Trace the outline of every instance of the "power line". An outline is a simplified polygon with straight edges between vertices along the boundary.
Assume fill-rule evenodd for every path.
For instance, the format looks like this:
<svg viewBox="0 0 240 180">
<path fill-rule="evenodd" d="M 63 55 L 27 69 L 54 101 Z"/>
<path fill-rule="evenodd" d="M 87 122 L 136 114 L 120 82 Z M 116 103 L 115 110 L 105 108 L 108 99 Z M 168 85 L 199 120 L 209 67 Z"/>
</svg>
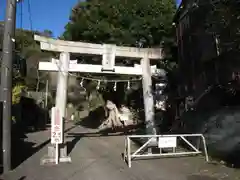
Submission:
<svg viewBox="0 0 240 180">
<path fill-rule="evenodd" d="M 30 28 L 32 32 L 33 30 L 33 25 L 32 18 L 31 7 L 30 0 L 27 0 L 28 6 L 28 12 L 29 16 Z"/>
<path fill-rule="evenodd" d="M 23 29 L 23 1 L 21 1 L 20 4 L 20 28 Z"/>
<path fill-rule="evenodd" d="M 20 3 L 20 31 L 23 31 L 23 1 L 18 2 Z M 22 37 L 21 40 L 20 45 L 21 43 L 20 47 L 22 50 L 23 46 L 23 42 L 24 44 Z"/>
</svg>

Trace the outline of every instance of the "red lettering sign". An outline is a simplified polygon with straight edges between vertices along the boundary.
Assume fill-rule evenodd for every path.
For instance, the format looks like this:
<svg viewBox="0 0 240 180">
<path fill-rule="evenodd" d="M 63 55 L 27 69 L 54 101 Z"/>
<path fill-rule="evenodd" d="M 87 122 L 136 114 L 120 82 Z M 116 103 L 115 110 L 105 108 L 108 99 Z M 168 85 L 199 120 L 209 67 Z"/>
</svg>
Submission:
<svg viewBox="0 0 240 180">
<path fill-rule="evenodd" d="M 59 109 L 56 109 L 55 121 L 55 125 L 60 125 L 60 116 Z"/>
<path fill-rule="evenodd" d="M 63 135 L 62 119 L 61 119 L 62 117 L 61 112 L 58 108 L 54 107 L 52 110 L 52 120 L 51 137 L 51 142 L 52 144 L 56 144 L 56 143 L 58 144 L 63 142 L 62 135 L 63 137 Z"/>
</svg>

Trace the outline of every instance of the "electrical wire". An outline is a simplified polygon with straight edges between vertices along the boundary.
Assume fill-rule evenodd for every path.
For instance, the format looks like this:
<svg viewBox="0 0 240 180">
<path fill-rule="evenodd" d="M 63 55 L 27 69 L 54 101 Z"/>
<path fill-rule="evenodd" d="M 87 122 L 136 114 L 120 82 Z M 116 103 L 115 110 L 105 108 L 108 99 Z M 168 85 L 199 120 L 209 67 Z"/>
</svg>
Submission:
<svg viewBox="0 0 240 180">
<path fill-rule="evenodd" d="M 23 31 L 23 1 L 18 2 L 20 3 L 20 31 Z M 20 41 L 21 45 L 20 49 L 22 50 L 22 49 L 24 45 L 24 42 L 22 37 L 21 39 L 21 43 Z"/>
<path fill-rule="evenodd" d="M 30 28 L 32 32 L 33 30 L 33 25 L 32 18 L 31 7 L 30 0 L 27 0 L 28 6 L 28 12 L 29 16 Z"/>
<path fill-rule="evenodd" d="M 18 2 L 20 3 L 20 28 L 22 31 L 23 27 L 23 1 Z"/>
</svg>

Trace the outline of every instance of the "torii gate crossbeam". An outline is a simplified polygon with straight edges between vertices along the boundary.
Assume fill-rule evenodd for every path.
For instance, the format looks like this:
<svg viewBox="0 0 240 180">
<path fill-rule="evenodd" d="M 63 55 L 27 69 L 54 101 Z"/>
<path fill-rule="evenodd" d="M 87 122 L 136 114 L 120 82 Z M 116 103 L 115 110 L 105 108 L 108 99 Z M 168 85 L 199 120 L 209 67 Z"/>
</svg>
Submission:
<svg viewBox="0 0 240 180">
<path fill-rule="evenodd" d="M 82 64 L 72 63 L 70 62 L 74 60 L 70 60 L 68 70 L 70 72 L 79 72 L 86 73 L 113 74 L 132 75 L 141 75 L 143 74 L 142 67 L 137 65 L 135 65 L 135 67 L 114 66 L 114 71 L 104 71 L 102 65 L 98 65 Z M 52 59 L 52 62 L 39 62 L 38 70 L 45 71 L 59 71 L 60 64 L 58 59 Z M 151 66 L 151 73 L 153 74 L 157 72 L 158 70 L 156 66 Z"/>
</svg>

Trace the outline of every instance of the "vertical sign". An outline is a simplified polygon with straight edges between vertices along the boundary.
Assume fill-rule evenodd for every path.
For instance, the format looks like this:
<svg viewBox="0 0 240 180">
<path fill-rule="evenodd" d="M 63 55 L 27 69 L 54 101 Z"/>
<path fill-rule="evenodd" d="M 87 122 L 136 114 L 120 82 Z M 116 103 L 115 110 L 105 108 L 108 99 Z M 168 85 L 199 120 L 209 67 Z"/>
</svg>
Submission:
<svg viewBox="0 0 240 180">
<path fill-rule="evenodd" d="M 63 143 L 63 126 L 62 122 L 63 124 L 62 114 L 59 109 L 59 108 L 54 107 L 52 108 L 51 125 L 51 143 L 54 144 L 59 144 Z"/>
<path fill-rule="evenodd" d="M 116 45 L 104 44 L 103 47 L 103 52 L 104 50 L 103 54 L 102 65 L 102 70 L 105 71 L 114 71 L 115 61 L 116 49 Z"/>
</svg>

